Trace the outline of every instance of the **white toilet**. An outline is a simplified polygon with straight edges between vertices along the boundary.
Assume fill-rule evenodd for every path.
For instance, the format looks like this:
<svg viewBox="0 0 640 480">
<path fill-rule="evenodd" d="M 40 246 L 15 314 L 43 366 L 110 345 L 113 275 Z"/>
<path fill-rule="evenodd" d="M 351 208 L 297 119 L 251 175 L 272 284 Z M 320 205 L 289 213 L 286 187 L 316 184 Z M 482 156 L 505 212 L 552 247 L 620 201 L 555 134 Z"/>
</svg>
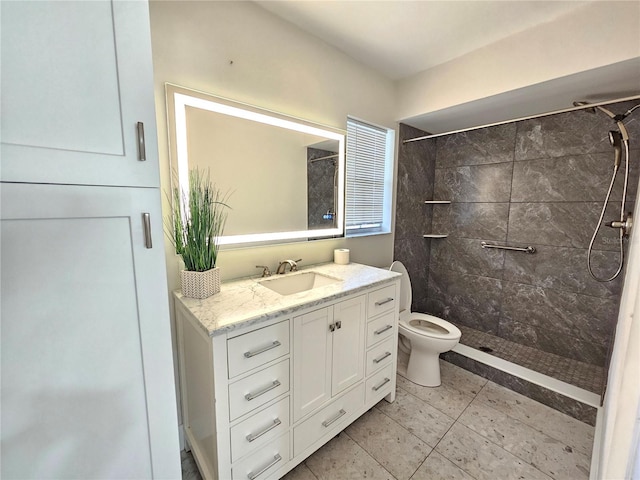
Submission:
<svg viewBox="0 0 640 480">
<path fill-rule="evenodd" d="M 439 358 L 439 354 L 451 350 L 458 342 L 461 336 L 461 331 L 454 325 L 440 318 L 427 314 L 411 312 L 412 293 L 409 275 L 404 265 L 398 261 L 394 261 L 389 269 L 402 275 L 400 286 L 399 343 L 400 349 L 406 352 L 409 348 L 409 360 L 406 378 L 417 384 L 430 387 L 435 387 L 441 385 Z"/>
</svg>

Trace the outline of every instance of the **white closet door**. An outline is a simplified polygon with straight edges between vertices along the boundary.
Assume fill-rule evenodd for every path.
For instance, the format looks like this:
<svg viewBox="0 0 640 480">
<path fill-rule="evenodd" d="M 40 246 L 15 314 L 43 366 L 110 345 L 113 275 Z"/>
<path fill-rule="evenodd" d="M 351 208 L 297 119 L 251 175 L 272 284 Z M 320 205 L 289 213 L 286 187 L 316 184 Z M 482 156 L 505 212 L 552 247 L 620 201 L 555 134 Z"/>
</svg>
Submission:
<svg viewBox="0 0 640 480">
<path fill-rule="evenodd" d="M 141 186 L 159 186 L 153 83 L 148 7 L 144 1 L 7 1 L 0 2 L 1 16 L 1 57 L 2 123 L 1 128 L 2 180 L 18 182 Z M 137 133 L 137 122 L 144 124 L 146 161 L 139 161 L 140 150 Z"/>
<path fill-rule="evenodd" d="M 157 189 L 11 184 L 2 184 L 1 254 L 2 258 L 1 285 L 1 423 L 1 478 L 105 478 L 181 478 L 174 383 L 159 194 Z M 151 214 L 153 248 L 144 248 L 143 213 Z"/>
</svg>

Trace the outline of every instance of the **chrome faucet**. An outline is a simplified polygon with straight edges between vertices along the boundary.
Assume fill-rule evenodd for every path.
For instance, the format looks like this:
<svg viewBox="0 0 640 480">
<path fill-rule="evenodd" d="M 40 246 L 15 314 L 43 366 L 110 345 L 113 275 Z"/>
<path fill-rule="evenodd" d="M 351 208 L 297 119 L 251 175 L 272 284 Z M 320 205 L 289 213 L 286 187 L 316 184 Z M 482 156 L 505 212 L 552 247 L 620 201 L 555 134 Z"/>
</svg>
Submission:
<svg viewBox="0 0 640 480">
<path fill-rule="evenodd" d="M 303 261 L 301 260 L 303 259 L 294 260 L 296 261 L 288 259 L 281 262 L 280 263 L 276 271 L 277 274 L 282 274 L 286 273 L 286 266 L 289 265 L 291 273 L 292 272 L 297 271 L 297 262 Z"/>
</svg>

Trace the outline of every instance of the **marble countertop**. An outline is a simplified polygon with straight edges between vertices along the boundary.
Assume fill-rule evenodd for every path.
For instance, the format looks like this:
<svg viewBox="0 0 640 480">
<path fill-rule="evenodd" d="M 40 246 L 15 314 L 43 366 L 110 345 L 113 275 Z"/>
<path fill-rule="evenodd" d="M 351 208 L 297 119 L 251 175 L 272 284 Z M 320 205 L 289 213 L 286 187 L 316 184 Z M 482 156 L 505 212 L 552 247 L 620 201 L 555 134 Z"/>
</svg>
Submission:
<svg viewBox="0 0 640 480">
<path fill-rule="evenodd" d="M 283 314 L 287 315 L 323 302 L 353 294 L 371 287 L 383 284 L 401 275 L 384 269 L 353 263 L 342 265 L 328 263 L 302 268 L 297 272 L 284 274 L 290 276 L 311 271 L 320 273 L 341 280 L 335 283 L 292 295 L 281 295 L 262 285 L 261 281 L 272 279 L 275 275 L 268 278 L 253 277 L 222 283 L 220 292 L 206 299 L 197 299 L 185 297 L 178 291 L 174 292 L 177 301 L 181 302 L 196 318 L 205 332 L 210 336 L 220 335 L 231 330 L 262 322 Z"/>
</svg>

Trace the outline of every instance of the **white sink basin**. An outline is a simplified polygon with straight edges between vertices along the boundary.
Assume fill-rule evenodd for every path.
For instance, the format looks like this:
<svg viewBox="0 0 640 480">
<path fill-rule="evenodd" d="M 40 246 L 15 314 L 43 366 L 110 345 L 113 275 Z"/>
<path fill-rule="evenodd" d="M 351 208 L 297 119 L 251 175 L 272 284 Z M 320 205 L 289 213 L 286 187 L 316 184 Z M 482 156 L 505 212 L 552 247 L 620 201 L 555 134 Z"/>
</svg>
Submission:
<svg viewBox="0 0 640 480">
<path fill-rule="evenodd" d="M 289 274 L 266 280 L 260 282 L 261 285 L 273 291 L 282 295 L 289 295 L 306 291 L 339 282 L 341 280 L 315 272 L 303 272 L 299 273 Z"/>
</svg>

